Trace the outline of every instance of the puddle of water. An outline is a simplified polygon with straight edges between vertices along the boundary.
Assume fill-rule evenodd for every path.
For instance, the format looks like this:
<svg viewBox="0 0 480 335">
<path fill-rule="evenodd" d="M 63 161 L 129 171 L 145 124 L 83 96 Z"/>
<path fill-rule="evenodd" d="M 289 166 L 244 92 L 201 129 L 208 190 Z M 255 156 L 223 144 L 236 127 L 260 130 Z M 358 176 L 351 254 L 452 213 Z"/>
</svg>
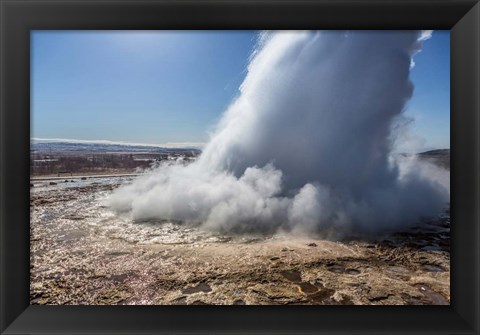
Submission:
<svg viewBox="0 0 480 335">
<path fill-rule="evenodd" d="M 416 284 L 418 285 L 415 285 L 422 294 L 429 300 L 430 300 L 433 305 L 448 305 L 450 304 L 446 298 L 444 296 L 437 292 L 433 290 L 429 287 L 425 285 L 421 284 Z"/>
<path fill-rule="evenodd" d="M 314 292 L 318 291 L 318 288 L 315 286 L 307 282 L 301 282 L 299 285 L 299 290 L 300 288 L 301 292 L 308 294 L 314 293 Z"/>
<path fill-rule="evenodd" d="M 442 249 L 439 245 L 435 244 L 433 244 L 431 245 L 425 246 L 420 248 L 421 250 L 428 251 L 442 251 Z"/>
<path fill-rule="evenodd" d="M 185 305 L 187 304 L 186 299 L 186 297 L 181 297 L 177 299 L 172 302 L 173 305 Z"/>
<path fill-rule="evenodd" d="M 316 302 L 322 303 L 323 302 L 327 299 L 331 297 L 335 292 L 335 290 L 326 288 L 319 291 L 310 295 L 308 295 L 308 299 L 313 301 Z"/>
<path fill-rule="evenodd" d="M 402 299 L 406 302 L 407 305 L 424 305 L 425 303 L 425 301 L 424 301 L 420 298 L 408 295 L 409 294 L 402 293 L 401 295 Z"/>
<path fill-rule="evenodd" d="M 332 264 L 327 266 L 328 271 L 335 273 L 342 274 L 340 273 L 345 273 L 345 267 L 339 264 Z"/>
<path fill-rule="evenodd" d="M 64 219 L 72 220 L 74 221 L 78 221 L 86 219 L 86 217 L 84 216 L 77 215 L 71 214 L 73 215 L 68 215 L 64 216 Z"/>
<path fill-rule="evenodd" d="M 301 274 L 299 271 L 293 270 L 285 270 L 281 272 L 281 275 L 288 280 L 292 282 L 298 283 L 301 282 Z"/>
<path fill-rule="evenodd" d="M 208 304 L 200 300 L 197 300 L 193 302 L 192 301 L 191 305 L 208 305 Z"/>
<path fill-rule="evenodd" d="M 361 273 L 359 270 L 351 268 L 347 269 L 345 271 L 346 274 L 353 275 L 357 275 Z"/>
<path fill-rule="evenodd" d="M 109 278 L 114 281 L 117 282 L 121 283 L 125 281 L 125 280 L 128 276 L 128 275 L 126 272 L 125 274 L 121 274 L 115 275 L 110 276 Z"/>
<path fill-rule="evenodd" d="M 445 272 L 445 269 L 437 265 L 431 264 L 427 264 L 423 266 L 423 269 L 429 272 Z"/>
<path fill-rule="evenodd" d="M 111 251 L 113 252 L 109 252 L 105 254 L 106 256 L 119 257 L 117 256 L 129 255 L 130 253 L 131 252 L 121 251 Z"/>
<path fill-rule="evenodd" d="M 195 286 L 183 289 L 182 290 L 182 294 L 191 294 L 199 292 L 203 292 L 206 293 L 212 291 L 211 287 L 206 283 L 202 282 L 203 283 L 200 283 Z"/>
</svg>

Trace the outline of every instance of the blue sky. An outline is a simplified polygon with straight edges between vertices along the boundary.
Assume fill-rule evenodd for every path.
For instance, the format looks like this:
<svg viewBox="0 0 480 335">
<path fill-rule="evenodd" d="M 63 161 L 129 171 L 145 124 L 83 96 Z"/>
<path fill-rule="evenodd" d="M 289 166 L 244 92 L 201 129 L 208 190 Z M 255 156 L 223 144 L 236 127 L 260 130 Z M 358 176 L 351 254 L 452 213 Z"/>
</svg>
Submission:
<svg viewBox="0 0 480 335">
<path fill-rule="evenodd" d="M 415 66 L 411 71 L 410 77 L 415 87 L 413 95 L 407 106 L 406 115 L 413 117 L 415 120 L 412 131 L 422 137 L 425 141 L 424 146 L 427 148 L 450 148 L 450 31 L 434 31 L 432 37 L 428 40 L 424 42 L 423 50 L 414 57 Z"/>
<path fill-rule="evenodd" d="M 175 143 L 202 143 L 208 141 L 208 133 L 232 100 L 238 93 L 238 88 L 245 76 L 249 56 L 255 44 L 257 31 L 170 32 L 164 31 L 33 31 L 31 40 L 32 138 L 57 138 L 87 140 L 104 140 L 154 144 Z M 412 138 L 426 148 L 450 148 L 449 71 L 449 31 L 435 31 L 431 39 L 425 42 L 423 51 L 414 56 L 416 65 L 412 70 L 411 78 L 415 86 L 414 96 L 407 106 L 406 114 L 415 118 L 414 131 L 417 135 Z"/>
</svg>

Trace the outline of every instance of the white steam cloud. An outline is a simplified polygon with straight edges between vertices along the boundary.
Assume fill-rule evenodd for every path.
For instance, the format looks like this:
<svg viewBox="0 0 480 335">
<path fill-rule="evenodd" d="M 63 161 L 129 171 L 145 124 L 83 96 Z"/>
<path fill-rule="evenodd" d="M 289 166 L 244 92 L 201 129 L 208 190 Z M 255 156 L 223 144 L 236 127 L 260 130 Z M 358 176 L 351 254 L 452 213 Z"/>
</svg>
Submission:
<svg viewBox="0 0 480 335">
<path fill-rule="evenodd" d="M 420 50 L 423 42 L 431 34 L 418 31 L 395 31 L 385 32 L 363 31 L 327 31 L 263 33 L 251 58 L 246 78 L 240 88 L 240 94 L 225 113 L 199 159 L 190 165 L 172 164 L 160 166 L 140 177 L 131 184 L 120 188 L 109 198 L 108 203 L 115 211 L 131 213 L 134 220 L 164 219 L 199 224 L 208 229 L 239 232 L 251 231 L 298 230 L 336 236 L 353 231 L 379 231 L 413 223 L 423 216 L 437 215 L 449 200 L 449 173 L 415 160 L 392 158 L 392 126 L 402 115 L 405 105 L 414 90 L 409 75 L 412 55 Z"/>
</svg>

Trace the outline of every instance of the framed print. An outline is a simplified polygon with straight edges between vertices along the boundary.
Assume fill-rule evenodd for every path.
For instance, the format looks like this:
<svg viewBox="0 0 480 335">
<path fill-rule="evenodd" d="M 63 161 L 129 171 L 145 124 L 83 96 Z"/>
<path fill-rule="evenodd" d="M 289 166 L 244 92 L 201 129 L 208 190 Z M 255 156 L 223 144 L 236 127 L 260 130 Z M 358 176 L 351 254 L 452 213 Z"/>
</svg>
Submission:
<svg viewBox="0 0 480 335">
<path fill-rule="evenodd" d="M 1 102 L 1 332 L 6 334 L 35 333 L 394 333 L 477 334 L 479 330 L 479 287 L 478 166 L 480 5 L 475 1 L 362 2 L 218 1 L 1 1 Z"/>
</svg>

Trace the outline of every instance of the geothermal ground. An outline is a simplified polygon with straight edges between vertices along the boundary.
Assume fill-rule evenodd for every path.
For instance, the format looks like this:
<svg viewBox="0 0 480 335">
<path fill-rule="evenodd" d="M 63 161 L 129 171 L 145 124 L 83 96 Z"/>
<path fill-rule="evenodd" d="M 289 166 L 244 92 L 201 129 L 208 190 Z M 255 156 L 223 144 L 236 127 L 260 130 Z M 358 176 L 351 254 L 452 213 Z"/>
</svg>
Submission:
<svg viewBox="0 0 480 335">
<path fill-rule="evenodd" d="M 32 304 L 273 304 L 358 304 L 363 305 L 450 304 L 450 219 L 448 213 L 426 223 L 419 228 L 378 237 L 374 240 L 356 239 L 336 242 L 306 237 L 283 234 L 272 236 L 229 236 L 206 232 L 168 222 L 133 222 L 126 217 L 119 217 L 102 205 L 102 201 L 120 184 L 128 183 L 132 177 L 106 177 L 62 182 L 52 185 L 48 182 L 37 182 L 31 189 L 31 279 L 30 296 Z"/>
</svg>

